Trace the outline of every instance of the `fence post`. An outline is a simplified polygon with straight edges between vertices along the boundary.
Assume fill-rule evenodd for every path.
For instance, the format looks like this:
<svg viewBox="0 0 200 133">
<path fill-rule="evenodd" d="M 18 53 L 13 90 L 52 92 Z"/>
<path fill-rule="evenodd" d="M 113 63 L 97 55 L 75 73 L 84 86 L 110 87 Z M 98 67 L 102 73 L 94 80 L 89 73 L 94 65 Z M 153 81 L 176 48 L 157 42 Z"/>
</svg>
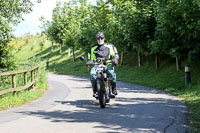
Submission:
<svg viewBox="0 0 200 133">
<path fill-rule="evenodd" d="M 12 87 L 15 88 L 16 88 L 16 75 L 14 73 L 12 76 Z M 16 92 L 13 92 L 13 95 L 16 95 Z"/>
<path fill-rule="evenodd" d="M 47 57 L 46 62 L 46 69 L 48 70 L 49 65 L 49 61 Z"/>
<path fill-rule="evenodd" d="M 28 84 L 27 83 L 27 72 L 24 72 L 24 85 Z"/>
<path fill-rule="evenodd" d="M 34 70 L 32 70 L 31 73 L 31 80 L 33 83 L 34 79 Z M 32 86 L 32 89 L 34 89 L 34 83 Z"/>
<path fill-rule="evenodd" d="M 12 87 L 15 88 L 16 88 L 16 79 L 15 75 L 16 74 L 12 75 Z"/>
</svg>

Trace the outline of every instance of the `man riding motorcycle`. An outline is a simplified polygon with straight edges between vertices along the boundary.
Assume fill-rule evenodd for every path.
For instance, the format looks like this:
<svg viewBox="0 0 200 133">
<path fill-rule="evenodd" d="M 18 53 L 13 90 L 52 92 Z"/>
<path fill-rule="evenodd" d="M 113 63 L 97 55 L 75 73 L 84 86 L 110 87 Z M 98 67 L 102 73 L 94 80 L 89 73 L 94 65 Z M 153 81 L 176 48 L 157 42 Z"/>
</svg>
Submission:
<svg viewBox="0 0 200 133">
<path fill-rule="evenodd" d="M 98 57 L 106 59 L 108 63 L 106 68 L 106 72 L 109 76 L 109 81 L 110 79 L 112 87 L 112 91 L 111 95 L 116 95 L 118 94 L 116 90 L 116 73 L 114 71 L 114 67 L 113 65 L 117 66 L 118 64 L 119 56 L 117 50 L 113 44 L 109 43 L 105 43 L 105 35 L 101 32 L 99 32 L 96 34 L 97 44 L 92 45 L 88 54 L 88 56 L 89 62 L 88 60 L 87 64 L 91 64 L 92 60 L 98 58 Z M 96 70 L 94 66 L 91 70 L 90 75 L 90 80 L 92 85 L 93 91 L 93 97 L 98 97 L 98 95 L 96 85 Z"/>
</svg>

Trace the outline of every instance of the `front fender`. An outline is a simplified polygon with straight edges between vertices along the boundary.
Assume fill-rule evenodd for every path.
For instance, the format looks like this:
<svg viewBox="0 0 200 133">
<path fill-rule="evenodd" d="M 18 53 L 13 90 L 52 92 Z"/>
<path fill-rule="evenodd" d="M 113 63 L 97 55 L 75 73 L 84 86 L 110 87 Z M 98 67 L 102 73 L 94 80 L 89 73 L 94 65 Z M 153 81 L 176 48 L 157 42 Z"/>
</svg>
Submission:
<svg viewBox="0 0 200 133">
<path fill-rule="evenodd" d="M 97 79 L 102 79 L 101 73 L 97 73 Z"/>
</svg>

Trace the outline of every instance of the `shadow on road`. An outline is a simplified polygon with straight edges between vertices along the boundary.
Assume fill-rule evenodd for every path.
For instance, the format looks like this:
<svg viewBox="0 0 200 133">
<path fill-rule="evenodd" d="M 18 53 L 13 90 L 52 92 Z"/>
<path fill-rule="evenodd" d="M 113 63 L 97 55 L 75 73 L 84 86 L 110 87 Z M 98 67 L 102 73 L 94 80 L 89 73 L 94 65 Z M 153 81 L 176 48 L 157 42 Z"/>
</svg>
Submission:
<svg viewBox="0 0 200 133">
<path fill-rule="evenodd" d="M 70 111 L 66 110 L 67 111 L 62 111 L 58 110 L 50 112 L 43 111 L 31 112 L 20 112 L 29 115 L 33 115 L 44 119 L 48 119 L 54 122 L 87 123 L 91 123 L 96 122 L 101 124 L 101 126 L 97 126 L 93 128 L 102 128 L 112 130 L 124 131 L 133 132 L 163 132 L 168 128 L 170 128 L 170 123 L 175 124 L 174 120 L 177 121 L 181 118 L 177 118 L 177 110 L 185 112 L 185 107 L 181 106 L 177 106 L 176 101 L 168 100 L 164 99 L 144 98 L 127 98 L 119 97 L 115 99 L 117 104 L 106 105 L 108 106 L 105 109 L 101 109 L 99 106 L 98 101 L 90 100 L 65 101 L 54 101 L 60 103 L 66 106 L 76 106 L 77 110 Z M 180 125 L 178 126 L 184 127 L 184 125 Z"/>
</svg>

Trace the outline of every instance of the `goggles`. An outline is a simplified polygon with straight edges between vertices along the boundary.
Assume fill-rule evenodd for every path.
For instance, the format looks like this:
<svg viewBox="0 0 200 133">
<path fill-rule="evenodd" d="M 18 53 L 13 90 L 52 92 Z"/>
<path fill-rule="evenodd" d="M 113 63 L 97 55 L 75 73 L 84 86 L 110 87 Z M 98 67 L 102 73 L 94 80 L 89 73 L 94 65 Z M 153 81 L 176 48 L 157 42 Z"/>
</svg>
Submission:
<svg viewBox="0 0 200 133">
<path fill-rule="evenodd" d="M 103 40 L 105 38 L 103 37 L 98 37 L 97 40 Z"/>
</svg>

